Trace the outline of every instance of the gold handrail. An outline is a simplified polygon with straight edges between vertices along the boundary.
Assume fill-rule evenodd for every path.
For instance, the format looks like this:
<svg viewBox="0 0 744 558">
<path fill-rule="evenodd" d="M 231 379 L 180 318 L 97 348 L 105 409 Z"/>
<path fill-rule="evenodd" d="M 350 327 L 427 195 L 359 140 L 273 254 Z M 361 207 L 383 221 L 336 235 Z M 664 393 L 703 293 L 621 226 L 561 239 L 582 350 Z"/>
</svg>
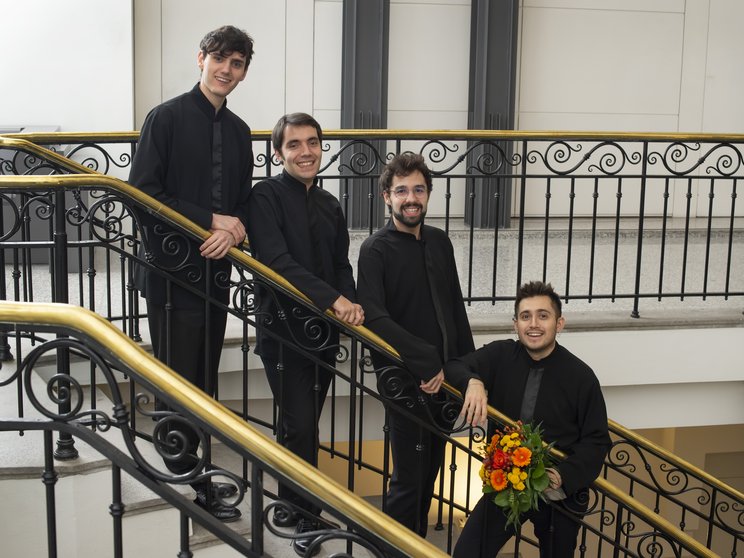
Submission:
<svg viewBox="0 0 744 558">
<path fill-rule="evenodd" d="M 105 185 L 140 202 L 153 212 L 182 227 L 202 239 L 206 239 L 211 234 L 162 203 L 157 201 L 130 185 L 118 179 L 101 174 L 89 175 L 14 176 L 0 176 L 0 187 L 31 188 L 45 187 L 50 188 L 58 188 Z M 608 492 L 650 524 L 679 541 L 684 548 L 698 556 L 717 556 L 712 552 L 642 504 L 631 498 L 603 479 L 597 479 L 594 484 L 599 488 Z M 312 304 L 309 299 L 284 278 L 253 258 L 235 248 L 230 248 L 230 256 L 248 268 L 268 278 L 276 285 Z M 351 329 L 368 343 L 383 351 L 400 362 L 400 356 L 394 348 L 364 326 L 350 326 L 339 321 L 331 311 L 326 311 L 326 315 L 338 324 Z M 503 423 L 513 425 L 514 421 L 490 405 L 488 408 L 489 416 Z M 461 393 L 446 382 L 444 388 L 458 397 L 462 397 Z M 564 456 L 557 450 L 553 450 L 557 456 Z"/>
<path fill-rule="evenodd" d="M 360 526 L 410 556 L 447 557 L 445 553 L 386 515 L 321 472 L 250 425 L 214 399 L 195 387 L 133 342 L 122 332 L 101 316 L 79 306 L 53 303 L 29 303 L 0 301 L 0 321 L 13 324 L 40 325 L 74 330 L 86 339 L 93 340 L 101 347 L 113 354 L 158 390 L 170 394 L 178 403 L 266 465 L 292 480 Z"/>
<path fill-rule="evenodd" d="M 722 482 L 701 469 L 672 453 L 662 447 L 655 444 L 631 430 L 608 418 L 608 422 L 611 429 L 617 432 L 625 438 L 645 448 L 658 453 L 667 461 L 680 469 L 691 472 L 698 476 L 706 483 L 714 487 L 718 490 L 739 501 L 744 503 L 744 494 L 736 489 Z"/>
<path fill-rule="evenodd" d="M 535 131 L 513 130 L 408 130 L 383 129 L 338 129 L 322 131 L 324 139 L 430 139 L 434 137 L 439 139 L 540 140 L 580 140 L 603 141 L 622 140 L 626 141 L 715 142 L 744 142 L 744 134 L 728 133 L 685 133 L 606 131 L 561 131 L 539 130 Z M 3 137 L 13 138 L 42 143 L 79 143 L 94 142 L 122 143 L 138 141 L 139 131 L 121 131 L 119 132 L 72 132 L 24 133 L 4 134 Z M 270 139 L 271 130 L 252 130 L 251 134 L 254 139 L 260 141 Z"/>
<path fill-rule="evenodd" d="M 12 145 L 45 157 L 54 156 L 55 162 L 66 167 L 71 163 L 86 170 L 87 175 L 18 176 L 0 176 L 0 187 L 37 187 L 41 185 L 48 187 L 74 187 L 104 185 L 134 199 L 154 213 L 185 229 L 203 240 L 211 234 L 175 211 L 121 180 L 92 171 L 20 137 L 16 134 L 17 139 L 11 139 Z M 708 549 L 638 502 L 623 493 L 604 479 L 595 480 L 595 486 L 610 493 L 648 522 L 678 540 L 684 548 L 701 556 L 716 556 Z M 229 254 L 234 260 L 267 278 L 275 285 L 311 304 L 310 300 L 283 277 L 237 248 L 231 248 Z M 325 315 L 339 326 L 353 331 L 366 342 L 402 364 L 401 357 L 394 347 L 363 326 L 351 326 L 337 319 L 331 310 L 326 310 Z M 493 407 L 488 405 L 488 416 L 504 424 L 515 425 L 514 421 Z M 681 139 L 694 136 L 686 134 L 643 134 L 647 136 Z M 662 453 L 666 451 L 638 435 L 634 435 L 634 440 L 642 440 L 644 445 Z M 744 141 L 744 134 L 733 134 L 724 136 L 711 134 L 694 135 L 698 139 L 709 136 L 735 138 Z M 694 466 L 676 458 L 679 463 L 685 463 L 690 470 L 707 479 L 712 477 Z M 443 388 L 461 399 L 463 394 L 445 381 Z M 5 145 L 8 140 L 0 135 L 0 145 Z M 564 136 L 571 136 L 582 133 L 568 131 Z M 553 449 L 554 454 L 559 457 L 565 456 L 558 450 Z M 346 131 L 342 133 L 358 132 L 361 137 L 366 131 Z M 715 485 L 729 488 L 717 480 Z M 378 130 L 382 134 L 395 132 L 384 130 Z M 38 138 L 41 134 L 27 134 Z M 54 133 L 55 139 L 59 139 L 60 134 Z M 419 132 L 431 135 L 435 132 Z M 547 132 L 536 132 L 532 134 L 544 134 Z M 448 131 L 453 135 L 459 131 Z M 115 136 L 115 132 L 104 135 Z M 72 134 L 77 137 L 86 134 Z M 595 133 L 599 138 L 602 133 Z M 586 138 L 582 135 L 576 137 Z"/>
</svg>

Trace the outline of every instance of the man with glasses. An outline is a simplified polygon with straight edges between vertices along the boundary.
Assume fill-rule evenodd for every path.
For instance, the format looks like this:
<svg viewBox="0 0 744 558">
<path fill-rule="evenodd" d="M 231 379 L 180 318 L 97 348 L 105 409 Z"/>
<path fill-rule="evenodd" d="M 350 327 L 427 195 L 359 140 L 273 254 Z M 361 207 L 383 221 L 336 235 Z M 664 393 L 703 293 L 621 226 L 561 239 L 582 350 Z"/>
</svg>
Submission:
<svg viewBox="0 0 744 558">
<path fill-rule="evenodd" d="M 432 176 L 421 155 L 404 153 L 394 157 L 384 169 L 380 178 L 381 195 L 392 213 L 388 224 L 366 240 L 361 247 L 358 264 L 358 299 L 364 309 L 366 326 L 394 347 L 424 394 L 438 393 L 444 379 L 443 365 L 448 359 L 467 354 L 474 349 L 471 331 L 464 305 L 452 245 L 446 234 L 441 230 L 424 224 L 432 183 Z M 423 404 L 418 404 L 404 414 L 388 407 L 393 470 L 384 510 L 392 517 L 421 536 L 426 535 L 434 484 L 443 459 L 445 442 L 439 436 L 422 426 L 419 421 L 430 422 Z M 389 359 L 373 354 L 373 360 L 377 370 L 392 363 Z"/>
</svg>

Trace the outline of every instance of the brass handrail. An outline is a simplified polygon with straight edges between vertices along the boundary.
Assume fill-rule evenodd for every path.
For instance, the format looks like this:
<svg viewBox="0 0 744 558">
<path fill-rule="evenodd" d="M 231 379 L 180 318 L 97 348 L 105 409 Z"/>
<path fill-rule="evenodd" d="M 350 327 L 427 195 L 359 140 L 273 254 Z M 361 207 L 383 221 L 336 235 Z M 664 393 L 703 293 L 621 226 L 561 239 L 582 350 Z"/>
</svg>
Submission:
<svg viewBox="0 0 744 558">
<path fill-rule="evenodd" d="M 728 133 L 679 133 L 612 131 L 559 131 L 541 130 L 535 131 L 513 130 L 406 130 L 384 129 L 337 129 L 323 131 L 323 139 L 429 139 L 435 137 L 439 139 L 542 140 L 583 140 L 608 141 L 620 139 L 625 141 L 718 142 L 744 142 L 744 134 Z M 139 137 L 139 131 L 121 131 L 119 132 L 72 132 L 22 133 L 4 134 L 3 137 L 20 139 L 40 143 L 75 143 L 96 142 L 121 143 L 137 141 Z M 253 139 L 261 141 L 271 138 L 271 130 L 251 130 Z"/>
<path fill-rule="evenodd" d="M 41 147 L 16 134 L 12 140 L 5 140 L 10 135 L 0 136 L 0 146 L 5 145 L 6 141 L 15 142 L 6 145 L 23 148 L 45 158 L 54 156 L 54 161 L 62 166 L 69 168 L 70 163 L 84 169 L 88 174 L 84 176 L 75 175 L 27 176 L 0 176 L 0 186 L 28 188 L 41 186 L 52 187 L 72 187 L 105 185 L 135 200 L 152 212 L 181 227 L 203 240 L 211 234 L 175 211 L 121 180 L 95 172 Z M 607 491 L 649 523 L 678 540 L 685 549 L 701 556 L 716 556 L 711 551 L 635 500 L 622 492 L 604 479 L 599 478 L 593 483 L 596 487 Z M 233 260 L 258 273 L 275 285 L 308 303 L 313 304 L 306 296 L 283 277 L 237 248 L 231 248 L 229 254 Z M 402 365 L 402 360 L 395 348 L 364 326 L 351 326 L 337 319 L 331 310 L 326 310 L 324 315 L 344 329 L 352 330 L 367 343 L 382 351 Z M 726 137 L 744 141 L 744 134 L 717 135 L 711 134 L 643 134 L 647 136 L 682 139 L 710 137 Z M 514 421 L 493 407 L 488 405 L 488 416 L 504 424 L 515 425 Z M 687 468 L 707 480 L 714 478 L 693 465 L 676 458 L 678 463 L 685 463 Z M 642 444 L 661 453 L 666 451 L 638 435 L 634 435 L 634 440 L 643 440 Z M 447 391 L 462 399 L 462 394 L 446 382 L 442 385 Z M 587 138 L 579 132 L 563 132 L 563 137 L 573 136 Z M 441 131 L 450 135 L 475 131 Z M 59 133 L 54 133 L 54 141 L 63 142 Z M 344 133 L 357 132 L 361 135 L 368 130 L 343 131 Z M 564 457 L 561 451 L 553 449 L 554 455 Z M 27 136 L 48 136 L 52 134 L 28 134 Z M 376 130 L 382 134 L 396 132 L 385 130 Z M 547 132 L 534 132 L 527 135 L 542 134 Z M 427 132 L 428 138 L 436 132 Z M 593 133 L 600 138 L 603 133 Z M 621 426 L 611 421 L 611 426 Z M 716 485 L 726 486 L 716 480 Z M 86 134 L 72 134 L 77 137 Z M 494 132 L 500 134 L 507 132 Z"/>
<path fill-rule="evenodd" d="M 360 526 L 410 556 L 447 557 L 445 553 L 386 515 L 321 472 L 250 425 L 213 398 L 196 388 L 171 369 L 142 349 L 112 324 L 97 314 L 78 306 L 53 303 L 29 303 L 0 301 L 0 321 L 13 324 L 39 325 L 72 330 L 110 352 L 158 390 L 167 393 L 183 407 L 262 462 L 298 484 Z"/>
<path fill-rule="evenodd" d="M 211 234 L 162 203 L 157 201 L 130 185 L 120 180 L 109 176 L 97 174 L 83 175 L 11 176 L 0 176 L 0 187 L 30 188 L 34 187 L 61 188 L 87 186 L 106 186 L 134 199 L 145 206 L 151 211 L 180 226 L 200 238 L 205 239 Z M 642 504 L 631 498 L 602 478 L 595 480 L 595 486 L 611 494 L 619 501 L 650 524 L 677 540 L 687 550 L 699 556 L 717 556 L 712 552 Z M 262 275 L 276 285 L 310 303 L 309 299 L 284 278 L 250 256 L 235 248 L 231 248 L 229 253 L 232 258 L 249 269 Z M 366 342 L 385 352 L 391 357 L 402 363 L 398 352 L 378 336 L 363 326 L 350 326 L 338 320 L 331 311 L 326 311 L 325 315 L 338 324 L 353 331 Z M 490 405 L 488 409 L 489 416 L 503 423 L 513 425 L 514 421 Z M 444 386 L 447 391 L 461 398 L 462 394 L 446 382 Z M 554 449 L 555 456 L 564 457 L 561 452 Z M 119 332 L 113 326 L 106 322 L 113 330 Z"/>
<path fill-rule="evenodd" d="M 657 453 L 670 463 L 683 470 L 691 472 L 698 476 L 706 483 L 710 485 L 719 491 L 740 502 L 744 502 L 744 493 L 741 492 L 717 479 L 703 470 L 643 437 L 633 431 L 608 418 L 610 429 L 615 431 L 622 436 L 644 448 Z"/>
</svg>

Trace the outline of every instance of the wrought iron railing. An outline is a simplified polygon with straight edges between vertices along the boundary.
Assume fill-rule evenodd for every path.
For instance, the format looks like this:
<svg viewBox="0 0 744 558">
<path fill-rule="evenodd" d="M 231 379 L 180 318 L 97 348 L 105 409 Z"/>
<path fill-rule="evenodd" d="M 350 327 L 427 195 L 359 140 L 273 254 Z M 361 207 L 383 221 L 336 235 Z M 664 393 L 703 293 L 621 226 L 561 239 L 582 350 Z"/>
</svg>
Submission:
<svg viewBox="0 0 744 558">
<path fill-rule="evenodd" d="M 649 306 L 654 299 L 685 302 L 744 296 L 744 231 L 744 210 L 737 201 L 744 170 L 744 135 L 654 134 L 557 132 L 344 130 L 324 133 L 326 160 L 320 183 L 339 196 L 349 221 L 371 233 L 385 218 L 375 183 L 385 162 L 395 153 L 408 149 L 422 153 L 435 174 L 435 186 L 429 209 L 429 224 L 438 224 L 463 244 L 458 253 L 465 299 L 476 308 L 512 301 L 518 286 L 526 279 L 541 278 L 556 284 L 566 301 L 578 303 L 605 302 L 638 318 L 642 299 Z M 13 136 L 56 148 L 91 169 L 124 178 L 136 146 L 137 132 L 101 134 L 34 134 Z M 25 174 L 49 172 L 46 163 L 34 156 L 4 155 L 0 141 L 0 173 Z M 276 173 L 280 166 L 272 157 L 268 132 L 254 132 L 255 179 Z"/>
<path fill-rule="evenodd" d="M 635 433 L 610 420 L 610 429 L 614 438 L 612 447 L 607 457 L 604 477 L 636 500 L 643 502 L 657 514 L 661 515 L 681 530 L 689 533 L 719 556 L 734 556 L 744 541 L 744 494 Z"/>
<path fill-rule="evenodd" d="M 336 551 L 351 556 L 356 549 L 363 548 L 372 556 L 446 556 L 442 551 L 418 537 L 287 450 L 277 444 L 203 392 L 193 387 L 136 345 L 102 317 L 76 306 L 0 302 L 0 321 L 18 337 L 52 336 L 31 350 L 3 380 L 1 385 L 23 386 L 18 416 L 0 418 L 0 431 L 26 434 L 43 431 L 43 447 L 27 450 L 44 453 L 44 465 L 38 472 L 21 463 L 22 476 L 41 476 L 46 492 L 38 501 L 46 500 L 46 545 L 49 557 L 59 554 L 57 526 L 67 519 L 59 516 L 55 504 L 61 480 L 53 456 L 53 432 L 64 433 L 86 443 L 110 463 L 111 499 L 98 513 L 103 518 L 109 510 L 113 527 L 106 547 L 91 546 L 86 537 L 97 540 L 102 529 L 102 524 L 81 529 L 78 556 L 110 555 L 121 558 L 128 543 L 142 535 L 134 531 L 127 540 L 123 526 L 128 510 L 122 495 L 122 473 L 126 473 L 179 511 L 177 536 L 165 546 L 178 551 L 178 556 L 191 556 L 189 518 L 245 556 L 264 556 L 268 535 L 288 539 L 296 536 L 272 524 L 272 510 L 283 502 L 264 502 L 264 474 L 285 482 L 322 509 L 326 517 L 317 544 L 336 545 Z M 225 506 L 241 508 L 248 514 L 243 520 L 249 531 L 248 537 L 220 522 L 176 488 L 208 478 L 234 486 L 234 494 L 222 500 Z M 65 350 L 88 363 L 92 389 L 88 390 L 72 376 L 55 374 L 45 381 L 35 376 L 37 367 L 46 354 L 58 355 Z M 190 471 L 176 475 L 165 469 L 163 461 L 175 453 L 171 443 L 189 431 L 197 434 L 204 452 Z M 152 413 L 143 406 L 148 396 L 140 394 L 129 404 L 120 387 L 122 373 L 142 388 L 167 401 L 172 411 Z M 232 470 L 215 465 L 204 473 L 210 443 L 223 445 L 245 465 Z M 131 425 L 130 414 L 158 417 L 152 436 L 154 451 L 148 454 Z M 4 546 L 27 556 L 29 542 L 11 535 L 25 522 L 3 514 Z M 107 389 L 112 407 L 103 409 L 97 403 L 96 389 Z M 34 532 L 43 532 L 37 516 L 32 517 Z M 65 412 L 59 409 L 63 401 L 67 404 Z M 25 495 L 27 511 L 32 504 Z M 100 377 L 101 388 L 92 379 Z"/>
<path fill-rule="evenodd" d="M 431 422 L 425 424 L 416 419 L 423 429 L 438 425 L 438 434 L 444 436 L 459 429 L 455 422 L 459 405 L 456 399 L 442 397 L 429 400 L 423 398 L 403 368 L 391 367 L 387 373 L 395 378 L 393 382 L 380 381 L 382 398 L 366 378 L 371 375 L 369 352 L 382 350 L 394 356 L 394 349 L 361 328 L 346 328 L 341 325 L 348 338 L 347 345 L 339 348 L 341 372 L 317 359 L 318 365 L 333 373 L 338 385 L 349 390 L 349 412 L 336 414 L 335 405 L 331 405 L 332 431 L 347 421 L 348 427 L 344 441 L 349 445 L 342 452 L 334 437 L 322 449 L 336 458 L 345 459 L 348 464 L 346 484 L 350 489 L 354 487 L 358 470 L 372 471 L 380 475 L 380 487 L 384 486 L 389 474 L 387 462 L 377 465 L 361 442 L 367 431 L 364 421 L 369 408 L 397 401 L 426 406 L 431 414 Z M 181 228 L 184 235 L 204 238 L 207 233 L 136 190 L 109 177 L 89 176 L 16 177 L 0 178 L 0 182 L 26 194 L 39 190 L 48 207 L 44 214 L 51 213 L 55 231 L 59 223 L 58 191 L 67 186 L 80 193 L 97 191 L 92 204 L 79 206 L 72 214 L 84 217 L 74 225 L 84 223 L 91 241 L 86 241 L 86 249 L 105 248 L 124 261 L 125 292 L 132 292 L 129 269 L 137 254 L 137 234 L 121 225 L 122 216 L 132 216 L 132 205 L 140 205 L 152 214 L 158 214 Z M 600 483 L 582 537 L 582 546 L 594 548 L 604 545 L 630 544 L 626 551 L 632 555 L 643 555 L 650 550 L 639 545 L 651 540 L 666 546 L 665 552 L 676 554 L 682 547 L 698 555 L 708 555 L 704 547 L 686 537 L 675 527 L 662 523 L 654 513 Z M 249 326 L 253 324 L 254 288 L 257 281 L 292 298 L 310 322 L 324 331 L 332 317 L 319 315 L 291 286 L 243 253 L 232 249 L 230 258 L 243 270 L 237 279 L 229 311 L 244 322 L 242 350 L 247 355 L 250 345 Z M 469 474 L 451 475 L 445 486 L 444 473 L 437 496 L 440 526 L 448 528 L 448 549 L 452 543 L 456 516 L 467 512 L 471 506 L 467 496 L 455 495 L 456 488 L 477 483 Z M 472 443 L 454 438 L 452 453 L 442 465 L 442 471 L 474 472 L 471 465 L 459 466 L 457 454 L 478 458 Z M 258 417 L 250 413 L 251 398 L 244 388 L 240 413 L 242 418 L 273 427 L 274 417 Z M 304 350 L 309 359 L 326 348 L 328 338 L 321 334 L 318 338 L 318 345 Z M 16 353 L 20 359 L 24 351 L 20 336 L 14 336 Z M 246 386 L 249 373 L 247 358 L 243 359 L 242 375 Z M 61 274 L 55 276 L 55 293 L 60 290 L 65 278 Z M 135 409 L 137 401 L 132 390 L 131 406 Z M 122 324 L 132 317 L 124 312 Z M 129 419 L 134 428 L 135 414 Z M 536 544 L 526 536 L 527 544 Z M 287 307 L 285 314 L 294 312 Z"/>
</svg>

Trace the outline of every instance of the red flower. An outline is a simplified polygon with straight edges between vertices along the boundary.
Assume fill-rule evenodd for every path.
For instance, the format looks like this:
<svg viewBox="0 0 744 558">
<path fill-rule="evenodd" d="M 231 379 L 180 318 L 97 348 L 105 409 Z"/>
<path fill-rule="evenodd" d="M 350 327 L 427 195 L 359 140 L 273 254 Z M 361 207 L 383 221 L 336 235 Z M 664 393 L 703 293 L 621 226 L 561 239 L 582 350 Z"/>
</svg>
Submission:
<svg viewBox="0 0 744 558">
<path fill-rule="evenodd" d="M 492 459 L 492 464 L 494 468 L 499 469 L 508 467 L 508 457 L 506 453 L 500 449 L 496 449 L 493 454 Z"/>
</svg>

